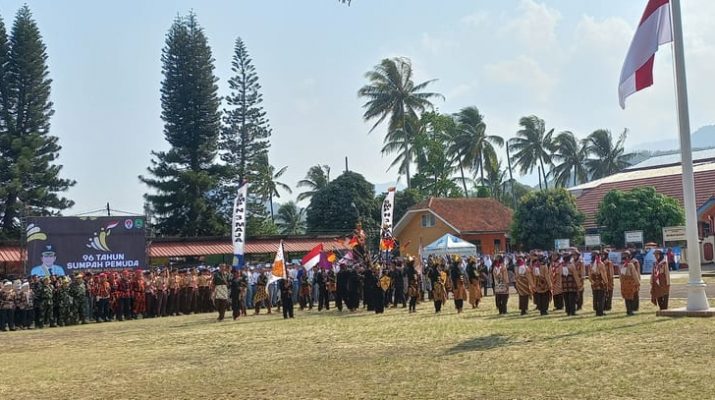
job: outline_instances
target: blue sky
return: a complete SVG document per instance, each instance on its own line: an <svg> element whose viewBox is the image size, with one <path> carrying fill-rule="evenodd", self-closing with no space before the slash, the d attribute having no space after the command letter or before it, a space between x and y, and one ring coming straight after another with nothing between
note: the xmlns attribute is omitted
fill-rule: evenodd
<svg viewBox="0 0 715 400"><path fill-rule="evenodd" d="M127 1L123 2L3 0L0 13L9 29L17 9L27 2L47 44L55 112L51 132L61 138L63 175L79 182L67 193L77 204L68 214L101 208L108 200L115 209L141 213L145 188L137 179L149 165L150 151L166 149L160 116L161 51L166 33L176 15L195 11L213 50L221 95L226 94L235 37L242 36L253 58L263 87L264 104L273 128L271 163L289 167L284 182L294 187L312 164L329 164L335 175L344 168L344 156L350 157L350 167L376 184L397 180L396 171L386 171L391 160L379 154L384 128L367 135L371 125L362 121L362 102L355 93L365 82L363 75L382 58L400 55L412 58L418 80L439 79L432 88L447 97L436 105L442 112L455 112L465 106L476 105L485 115L489 130L508 138L516 133L520 116L536 114L557 131L571 130L580 138L601 127L617 132L629 128L628 147L639 149L638 144L677 137L670 49L664 46L657 56L654 87L630 98L625 112L618 107L617 84L623 58L646 0L502 0L498 1L354 0L349 8L333 0L289 1ZM714 1L690 0L684 3L686 50L693 128L714 123L715 93L711 70L715 57ZM524 182L535 184L535 177L523 177Z"/></svg>

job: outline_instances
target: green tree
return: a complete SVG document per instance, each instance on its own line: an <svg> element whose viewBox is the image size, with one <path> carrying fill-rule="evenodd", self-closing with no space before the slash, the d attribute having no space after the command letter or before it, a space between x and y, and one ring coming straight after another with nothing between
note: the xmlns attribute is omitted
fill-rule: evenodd
<svg viewBox="0 0 715 400"><path fill-rule="evenodd" d="M627 136L627 129L622 132L618 140L614 144L611 132L609 130L599 129L590 134L585 140L588 153L594 157L587 160L586 164L593 179L600 179L614 174L622 170L630 165L629 161L633 156L633 154L625 154L624 144Z"/></svg>
<svg viewBox="0 0 715 400"><path fill-rule="evenodd" d="M502 169L502 165L500 160L493 158L488 161L484 166L487 172L486 180L482 181L482 185L487 187L492 197L497 200L501 201L506 195L509 182L506 178L508 172L506 169Z"/></svg>
<svg viewBox="0 0 715 400"><path fill-rule="evenodd" d="M330 167L327 165L315 165L310 167L304 179L298 182L297 187L306 187L308 190L299 194L297 198L298 201L309 199L316 193L330 182Z"/></svg>
<svg viewBox="0 0 715 400"><path fill-rule="evenodd" d="M61 211L72 206L74 202L59 195L74 185L75 181L59 178L62 166L57 163L61 147L56 136L50 135L50 119L54 112L50 96L52 81L49 77L46 47L29 8L25 5L17 13L9 40L3 23L0 18L0 236L18 238L20 233L20 218L23 214L42 215L56 215Z"/></svg>
<svg viewBox="0 0 715 400"><path fill-rule="evenodd" d="M377 120L371 129L371 132L384 121L389 118L386 143L396 141L389 137L400 128L403 128L402 136L409 135L409 129L405 129L406 121L410 116L416 118L423 112L433 107L431 99L443 97L439 94L424 91L434 80L426 81L418 84L414 84L412 66L409 59L399 57L390 59L384 59L365 75L369 82L358 91L359 96L366 99L366 103L362 106L365 110L363 117L364 121ZM411 146L407 140L403 139L403 144L400 155L404 159L399 163L404 165L400 172L406 176L408 189L411 183L410 166L412 155Z"/></svg>
<svg viewBox="0 0 715 400"><path fill-rule="evenodd" d="M524 250L537 249L553 249L555 239L570 239L573 243L582 239L584 232L582 225L585 216L577 209L575 199L569 192L562 188L556 189L530 192L521 199L515 211L511 227L512 237Z"/></svg>
<svg viewBox="0 0 715 400"><path fill-rule="evenodd" d="M587 150L586 146L578 142L572 132L566 131L556 136L553 142L553 152L552 160L560 163L554 166L552 170L556 186L567 187L571 181L574 187L580 182L582 183L588 181L588 172L586 164L587 158Z"/></svg>
<svg viewBox="0 0 715 400"><path fill-rule="evenodd" d="M521 118L519 123L522 128L517 132L517 136L511 139L510 144L511 149L515 152L512 157L512 160L519 169L521 174L531 173L535 167L540 166L543 176L545 188L548 189L546 169L544 164L551 164L551 159L552 137L554 129L546 131L545 121L533 115Z"/></svg>
<svg viewBox="0 0 715 400"><path fill-rule="evenodd" d="M483 118L476 106L470 106L462 109L455 115L458 123L459 139L458 138L459 147L463 148L464 155L462 161L480 174L480 184L484 185L485 177L484 165L489 164L497 159L496 152L494 146L502 147L504 144L504 139L497 135L488 135L486 132L486 125Z"/></svg>
<svg viewBox="0 0 715 400"><path fill-rule="evenodd" d="M458 158L449 152L451 141L456 124L452 116L428 111L421 116L419 123L421 127L419 134L414 139L413 148L415 152L418 172L413 178L413 187L419 190L422 195L441 197L458 197L463 195L456 182L460 180L453 177L459 165Z"/></svg>
<svg viewBox="0 0 715 400"><path fill-rule="evenodd" d="M602 227L602 233L604 242L620 247L625 245L624 231L643 230L644 240L649 241L662 242L662 227L683 225L685 220L684 210L676 199L659 193L652 187L639 187L626 192L617 190L611 191L605 195L599 204L596 220L598 225Z"/></svg>
<svg viewBox="0 0 715 400"><path fill-rule="evenodd" d="M338 234L347 234L354 228L358 218L362 221L363 227L368 234L375 235L379 226L373 216L379 206L375 200L374 185L369 182L360 174L350 171L346 171L313 196L307 209L306 214L307 229L309 233Z"/></svg>
<svg viewBox="0 0 715 400"><path fill-rule="evenodd" d="M275 198L280 198L280 194L279 189L291 194L292 192L291 188L286 184L279 181L279 180L287 170L287 165L276 171L274 166L270 165L267 156L265 154L257 164L256 179L257 183L255 191L261 198L264 201L268 201L270 211L271 221L275 221L274 215L273 200Z"/></svg>
<svg viewBox="0 0 715 400"><path fill-rule="evenodd" d="M151 177L140 176L140 180L149 186L154 192L145 195L155 213L156 227L161 234L189 236L210 235L220 235L227 232L226 220L218 216L219 202L215 188L219 185L220 169L215 163L220 129L220 118L217 79L214 74L214 61L207 39L194 14L190 13L187 17L177 17L168 32L162 54L162 70L164 77L161 90L162 118L164 122L164 134L171 147L168 151L152 152L153 158L148 169Z"/></svg>
<svg viewBox="0 0 715 400"><path fill-rule="evenodd" d="M244 179L252 180L256 173L260 159L267 154L270 143L271 129L262 104L261 88L253 62L241 38L237 38L235 44L231 70L235 75L228 81L231 93L225 98L229 108L224 110L223 125L219 144L221 151L220 158L225 162L227 179L222 182L228 196L232 200L235 191Z"/></svg>
<svg viewBox="0 0 715 400"><path fill-rule="evenodd" d="M305 209L298 207L295 202L291 201L280 206L277 213L277 226L281 234L290 234L292 235L305 233L306 228L305 215Z"/></svg>

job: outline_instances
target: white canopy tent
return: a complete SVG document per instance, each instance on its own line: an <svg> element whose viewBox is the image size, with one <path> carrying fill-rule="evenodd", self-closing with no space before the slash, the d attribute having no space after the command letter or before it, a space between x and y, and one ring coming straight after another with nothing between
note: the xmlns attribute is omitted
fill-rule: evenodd
<svg viewBox="0 0 715 400"><path fill-rule="evenodd" d="M477 255L476 246L464 240L450 234L445 234L434 242L424 247L423 253L423 257L428 257L431 255L443 256L444 255L458 255L462 257L475 256Z"/></svg>

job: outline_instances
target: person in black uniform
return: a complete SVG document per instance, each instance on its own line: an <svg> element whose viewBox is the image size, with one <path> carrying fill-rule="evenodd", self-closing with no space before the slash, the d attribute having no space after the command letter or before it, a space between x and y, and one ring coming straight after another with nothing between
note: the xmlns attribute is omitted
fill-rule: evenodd
<svg viewBox="0 0 715 400"><path fill-rule="evenodd" d="M377 288L378 282L371 268L367 268L364 273L363 280L363 300L366 307L367 311L375 311L375 292Z"/></svg>
<svg viewBox="0 0 715 400"><path fill-rule="evenodd" d="M329 308L329 295L327 287L327 282L326 275L322 268L319 268L314 277L315 284L318 286L318 311L321 311L323 307L327 310L331 309Z"/></svg>
<svg viewBox="0 0 715 400"><path fill-rule="evenodd" d="M406 303L405 292L402 269L400 265L396 265L394 269L391 273L391 280L394 293L392 308L396 308L398 303L401 303L403 308L406 308Z"/></svg>
<svg viewBox="0 0 715 400"><path fill-rule="evenodd" d="M348 288L347 305L349 310L353 312L359 308L360 279L360 277L356 268L352 268L348 274Z"/></svg>
<svg viewBox="0 0 715 400"><path fill-rule="evenodd" d="M280 282L281 300L283 308L283 315L284 319L290 318L294 318L293 305L293 301L292 296L293 288L292 283L290 279L283 279Z"/></svg>
<svg viewBox="0 0 715 400"><path fill-rule="evenodd" d="M335 298L336 308L341 312L343 308L343 302L347 303L348 295L348 286L349 272L345 266L341 266L339 271L336 275L336 293Z"/></svg>

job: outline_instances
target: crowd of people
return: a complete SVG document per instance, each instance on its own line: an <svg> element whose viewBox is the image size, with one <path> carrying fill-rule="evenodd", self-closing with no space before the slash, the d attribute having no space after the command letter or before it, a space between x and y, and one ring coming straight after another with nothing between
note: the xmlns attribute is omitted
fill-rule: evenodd
<svg viewBox="0 0 715 400"><path fill-rule="evenodd" d="M0 331L61 326L171 316L218 311L220 321L230 309L234 320L249 313L256 315L282 309L283 318L294 318L294 303L302 310L330 310L332 304L337 310L354 312L362 308L382 314L386 308L408 307L408 313L416 312L418 302L431 301L437 314L451 297L458 313L463 312L465 300L473 308L478 308L481 301L492 289L499 314L507 314L510 293L516 292L520 314L528 314L531 301L542 315L547 315L553 303L553 310L564 310L569 317L582 309L585 279L590 280L595 315L602 316L612 308L615 276L619 276L621 296L625 302L627 315L633 315L639 309L640 264L628 251L621 254L622 265L614 265L609 259L608 252L593 252L587 265L576 248L563 252L533 252L480 258L431 257L422 265L410 256L387 263L342 265L326 269L315 267L307 270L299 265L288 266L287 279L272 279L270 264L232 270L227 264L215 268L165 269L75 274L72 278L65 276L30 277L26 280L4 281L0 293ZM651 301L661 309L667 309L670 283L668 259L661 250L655 250L656 261L651 280Z"/></svg>

